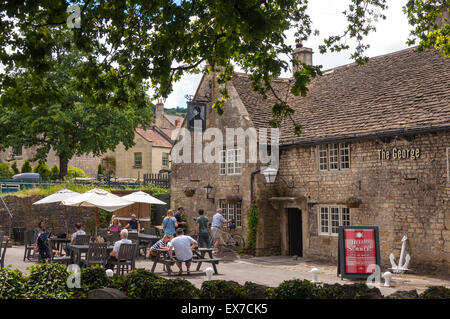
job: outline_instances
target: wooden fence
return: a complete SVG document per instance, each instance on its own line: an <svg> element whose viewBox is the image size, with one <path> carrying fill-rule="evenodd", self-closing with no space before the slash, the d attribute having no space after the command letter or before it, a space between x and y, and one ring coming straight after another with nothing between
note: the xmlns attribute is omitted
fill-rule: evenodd
<svg viewBox="0 0 450 319"><path fill-rule="evenodd" d="M143 178L143 182L145 186L151 184L157 187L162 188L170 188L170 177L169 173L157 173L153 174L151 173L147 173L149 174L144 174Z"/></svg>

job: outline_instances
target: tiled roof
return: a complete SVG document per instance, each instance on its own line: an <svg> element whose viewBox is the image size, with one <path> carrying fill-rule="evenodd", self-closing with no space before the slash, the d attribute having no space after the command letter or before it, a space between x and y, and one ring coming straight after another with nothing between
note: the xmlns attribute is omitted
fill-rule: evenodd
<svg viewBox="0 0 450 319"><path fill-rule="evenodd" d="M172 144L156 130L152 128L146 130L140 129L142 128L137 128L136 130L138 134L139 134L145 139L148 141L153 143L153 146L160 147L164 147L171 148Z"/></svg>
<svg viewBox="0 0 450 319"><path fill-rule="evenodd" d="M285 121L282 126L280 144L313 143L328 140L346 138L356 138L378 134L429 129L450 129L450 59L445 59L439 51L433 50L418 53L414 47L382 56L371 58L369 63L363 66L351 64L325 71L322 75L313 80L308 87L309 91L306 97L300 97L289 94L288 102L296 111L293 117L297 123L303 125L301 137L296 136L291 121ZM268 123L271 119L271 109L276 100L271 94L265 101L258 93L252 91L247 75L235 74L232 81L251 117L256 127L268 127ZM273 82L277 95L286 96L289 89L289 79L278 79Z"/></svg>

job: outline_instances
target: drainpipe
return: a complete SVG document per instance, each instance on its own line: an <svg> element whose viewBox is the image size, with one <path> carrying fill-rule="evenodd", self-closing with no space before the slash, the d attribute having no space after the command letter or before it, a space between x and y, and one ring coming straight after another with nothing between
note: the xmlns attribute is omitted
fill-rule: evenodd
<svg viewBox="0 0 450 319"><path fill-rule="evenodd" d="M255 203L254 202L254 178L255 174L259 173L260 171L260 169L258 169L254 171L251 174L251 195L250 193L251 204Z"/></svg>

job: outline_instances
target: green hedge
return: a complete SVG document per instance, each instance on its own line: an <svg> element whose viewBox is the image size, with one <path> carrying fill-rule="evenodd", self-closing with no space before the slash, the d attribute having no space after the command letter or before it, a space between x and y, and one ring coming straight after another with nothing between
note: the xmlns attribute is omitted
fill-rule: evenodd
<svg viewBox="0 0 450 319"><path fill-rule="evenodd" d="M278 287L270 288L247 281L243 286L234 281L216 280L203 282L200 290L186 279L166 279L145 269L137 269L132 271L126 276L119 276L107 277L104 269L98 266L81 269L81 288L67 288L67 280L70 275L64 265L49 263L35 265L29 268L30 272L29 276L25 276L18 270L13 270L9 268L0 269L0 299L86 299L90 290L102 288L113 288L123 291L130 299L268 299L387 299L450 299L450 289L442 286L431 286L418 296L416 290L406 291L399 291L387 297L383 297L378 288L368 288L366 284L362 282L348 285L332 284L318 284L305 280L296 279L283 281Z"/></svg>
<svg viewBox="0 0 450 319"><path fill-rule="evenodd" d="M86 177L86 175L84 171L80 168L69 166L68 169L67 173L68 177L74 178L81 177Z"/></svg>

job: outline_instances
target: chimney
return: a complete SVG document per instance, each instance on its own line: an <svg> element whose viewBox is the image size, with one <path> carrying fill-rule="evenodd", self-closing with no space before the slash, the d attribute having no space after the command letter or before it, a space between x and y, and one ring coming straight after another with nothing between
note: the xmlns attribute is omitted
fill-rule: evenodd
<svg viewBox="0 0 450 319"><path fill-rule="evenodd" d="M301 43L297 43L292 55L293 59L307 64L312 65L312 58L313 52L311 48L307 48L302 45ZM298 66L293 65L293 74L302 68L301 65L296 65Z"/></svg>
<svg viewBox="0 0 450 319"><path fill-rule="evenodd" d="M155 110L155 126L162 128L163 128L164 124L164 105L161 99L158 99Z"/></svg>

